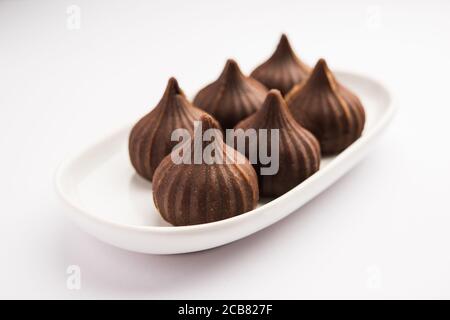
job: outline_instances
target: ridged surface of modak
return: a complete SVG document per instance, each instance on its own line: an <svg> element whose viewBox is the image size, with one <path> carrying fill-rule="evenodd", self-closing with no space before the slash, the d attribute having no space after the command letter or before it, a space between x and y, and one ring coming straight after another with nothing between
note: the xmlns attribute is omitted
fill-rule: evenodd
<svg viewBox="0 0 450 320"><path fill-rule="evenodd" d="M204 110L215 117L224 129L231 129L240 121L258 110L262 104L267 91L264 85L252 78L243 75L237 63L233 60L228 60L224 69L218 79L199 91L193 101L194 105Z"/></svg>
<svg viewBox="0 0 450 320"><path fill-rule="evenodd" d="M310 131L316 136L320 143L323 155L335 154L341 152L361 136L365 122L365 111L358 97L342 85L338 83L326 64L325 60L320 59L316 65L309 79L303 83L297 86L285 97L290 110L297 122Z"/></svg>
<svg viewBox="0 0 450 320"><path fill-rule="evenodd" d="M278 90L270 90L262 107L258 112L239 123L235 128L235 135L238 136L245 133L236 129L241 129L245 131L249 129L255 129L258 133L260 129L268 129L267 136L272 137L270 130L278 129L278 156L279 168L277 173L273 175L262 175L260 171L262 166L259 160L255 167L259 180L260 195L267 197L276 197L285 193L295 187L314 173L319 170L320 164L320 148L317 139L308 131L296 122L290 113L286 104ZM277 151L273 149L272 141L261 141L258 134L258 148L268 148L266 154L271 154L272 158ZM246 147L245 155L249 158L250 147Z"/></svg>
<svg viewBox="0 0 450 320"><path fill-rule="evenodd" d="M202 151L212 147L216 152L222 156L222 161L217 161L204 154L200 164L195 164L194 150L199 144L194 136L189 142L191 153L187 157L191 159L191 163L178 163L173 161L172 155L168 155L161 163L156 170L153 181L153 196L155 205L164 219L175 226L191 225L212 222L232 217L254 209L259 198L257 176L252 166L244 156L224 143L220 130L215 130L210 142L201 141ZM219 129L210 116L201 116L201 127L195 129L196 133L202 136L209 129ZM176 152L185 149L181 146Z"/></svg>
<svg viewBox="0 0 450 320"><path fill-rule="evenodd" d="M180 128L186 129L192 133L194 126L194 121L199 119L205 112L193 106L186 98L183 92L180 88L175 78L171 78L168 83L162 98L154 109L140 120L136 124L132 129L129 138L129 152L131 163L139 175L146 179L151 181L155 170L164 157L170 153L177 142L171 141L171 135L174 130Z"/></svg>
<svg viewBox="0 0 450 320"><path fill-rule="evenodd" d="M269 89L277 89L284 95L290 91L292 87L306 79L309 75L311 68L301 61L295 53L290 44L285 34L283 34L273 55L265 62L259 66L251 73L251 77L255 78L263 84Z"/></svg>

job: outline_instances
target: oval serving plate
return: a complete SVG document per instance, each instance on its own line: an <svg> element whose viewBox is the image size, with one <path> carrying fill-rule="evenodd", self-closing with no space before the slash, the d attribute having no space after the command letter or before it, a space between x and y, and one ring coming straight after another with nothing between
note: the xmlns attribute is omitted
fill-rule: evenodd
<svg viewBox="0 0 450 320"><path fill-rule="evenodd" d="M59 194L70 206L69 215L80 227L100 240L124 249L149 254L172 254L185 253L203 250L223 245L245 237L273 224L287 216L323 191L361 160L375 140L386 127L393 115L395 110L391 95L381 84L367 77L347 72L336 72L338 79L354 91L361 99L366 111L366 124L362 137L337 156L324 158L319 171L286 194L271 201L262 201L256 209L241 215L217 222L191 226L174 227L163 221L153 204L151 184L135 174L128 157L128 137L131 126L128 126L82 151L77 156L67 158L59 167L56 176L56 184Z"/></svg>

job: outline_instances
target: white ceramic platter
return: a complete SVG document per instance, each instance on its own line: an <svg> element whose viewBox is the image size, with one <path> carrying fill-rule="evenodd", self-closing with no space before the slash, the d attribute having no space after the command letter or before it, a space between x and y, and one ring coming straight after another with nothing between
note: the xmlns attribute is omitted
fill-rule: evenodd
<svg viewBox="0 0 450 320"><path fill-rule="evenodd" d="M103 241L126 250L152 254L175 254L192 252L217 247L241 239L273 224L290 214L327 188L359 162L379 135L383 132L393 115L395 110L391 95L381 84L367 77L345 72L337 72L337 78L359 95L366 110L367 123L362 137L337 156L323 159L319 171L288 193L267 203L262 203L253 211L222 221L194 226L174 227L163 221L153 204L151 184L136 175L129 161L127 145L130 126L125 127L64 161L59 168L56 175L57 190L70 207L68 211L72 219L84 230Z"/></svg>

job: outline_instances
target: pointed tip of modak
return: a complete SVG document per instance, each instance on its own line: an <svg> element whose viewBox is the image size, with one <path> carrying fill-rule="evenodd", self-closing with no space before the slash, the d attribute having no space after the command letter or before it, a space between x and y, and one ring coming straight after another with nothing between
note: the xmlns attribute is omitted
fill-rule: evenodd
<svg viewBox="0 0 450 320"><path fill-rule="evenodd" d="M268 93L263 104L262 109L269 113L269 112L278 111L282 110L285 106L285 102L282 95L280 91L276 89L271 89Z"/></svg>
<svg viewBox="0 0 450 320"><path fill-rule="evenodd" d="M240 70L238 64L235 60L230 58L231 59L227 59L225 67L225 69L235 70L238 71Z"/></svg>
<svg viewBox="0 0 450 320"><path fill-rule="evenodd" d="M308 81L309 84L322 85L328 85L332 87L336 86L335 85L335 79L332 73L329 68L325 59L321 58L322 59L319 59L314 68Z"/></svg>
<svg viewBox="0 0 450 320"><path fill-rule="evenodd" d="M274 53L273 58L290 57L295 56L295 54L286 34L284 32L281 36L276 49Z"/></svg>
<svg viewBox="0 0 450 320"><path fill-rule="evenodd" d="M279 45L286 45L290 46L290 44L287 36L286 33L282 33L279 41Z"/></svg>
<svg viewBox="0 0 450 320"><path fill-rule="evenodd" d="M267 93L266 100L269 103L282 103L283 101L283 97L280 91L276 89L272 89Z"/></svg>
<svg viewBox="0 0 450 320"><path fill-rule="evenodd" d="M238 64L234 59L228 59L223 70L221 75L220 78L225 81L233 81L240 78L244 77L243 73L242 73Z"/></svg>
<svg viewBox="0 0 450 320"><path fill-rule="evenodd" d="M174 95L179 94L184 95L184 94L179 85L178 82L175 77L170 77L167 84L166 89L166 94L170 95Z"/></svg>
<svg viewBox="0 0 450 320"><path fill-rule="evenodd" d="M324 58L320 58L317 62L315 68L320 69L329 70L326 60Z"/></svg>
<svg viewBox="0 0 450 320"><path fill-rule="evenodd" d="M220 127L217 122L212 116L205 114L204 114L200 117L199 121L201 122L202 126L202 130L203 132L209 129L216 129L220 130Z"/></svg>

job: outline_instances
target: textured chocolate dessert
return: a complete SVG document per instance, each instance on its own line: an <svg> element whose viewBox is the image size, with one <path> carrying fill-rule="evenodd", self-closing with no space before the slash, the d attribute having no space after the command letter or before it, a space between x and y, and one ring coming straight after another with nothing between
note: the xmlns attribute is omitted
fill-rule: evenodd
<svg viewBox="0 0 450 320"><path fill-rule="evenodd" d="M179 86L175 78L171 78L168 83L163 96L156 107L139 121L132 129L129 139L129 153L131 162L137 173L146 179L151 181L155 170L163 158L171 152L173 147L178 144L176 141L171 141L171 135L174 129L185 128L192 134L194 125L194 120L198 120L205 112L193 106L186 98Z"/></svg>
<svg viewBox="0 0 450 320"><path fill-rule="evenodd" d="M360 137L364 127L365 121L365 114L364 109L358 97L342 85L336 81L334 76L329 69L324 59L320 59L316 65L310 77L305 82L294 87L290 93L285 97L290 110L297 122L313 133L320 142L322 153L325 155L339 153Z"/></svg>
<svg viewBox="0 0 450 320"><path fill-rule="evenodd" d="M259 66L251 73L251 77L255 78L263 84L269 89L277 89L284 95L290 91L293 86L306 79L309 75L311 68L302 62L297 56L291 46L285 34L283 34L273 55L265 62Z"/></svg>
<svg viewBox="0 0 450 320"><path fill-rule="evenodd" d="M260 170L263 166L259 160L255 167L259 180L259 188L261 196L274 197L280 196L295 187L314 173L319 170L320 162L320 150L319 143L313 135L296 122L289 111L287 106L283 98L278 90L270 90L262 107L259 111L241 122L235 128L236 130L235 135L238 137L245 133L241 130L254 129L267 129L270 131L274 129L278 129L279 170L275 175L262 175ZM271 154L277 151L272 149L272 141L268 140L267 144L268 154ZM246 147L246 156L250 157L249 153L251 147ZM258 140L258 148L261 148L264 141ZM267 136L271 137L271 133L268 132ZM261 139L259 135L257 139Z"/></svg>
<svg viewBox="0 0 450 320"><path fill-rule="evenodd" d="M260 83L254 79L243 75L237 63L233 60L228 60L224 69L218 79L199 91L193 101L194 105L202 109L212 115L217 119L224 129L231 129L241 120L252 114L260 108L268 90Z"/></svg>
<svg viewBox="0 0 450 320"><path fill-rule="evenodd" d="M166 156L156 170L153 181L153 197L155 205L164 219L175 226L191 225L212 222L232 217L254 209L258 200L258 187L257 176L252 166L244 156L225 144L222 138L222 134L217 125L211 117L206 115L201 117L201 128L196 126L195 133L201 137L210 129L215 129L211 138L211 142L199 141L203 151L212 147L217 151L212 158L203 154L203 158L200 164L195 164L194 150L200 146L195 136L173 152L180 152L187 143L191 152L187 156L191 163L175 163L171 155ZM222 161L216 161L215 155L222 155Z"/></svg>

